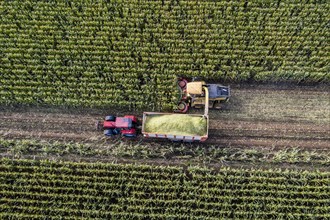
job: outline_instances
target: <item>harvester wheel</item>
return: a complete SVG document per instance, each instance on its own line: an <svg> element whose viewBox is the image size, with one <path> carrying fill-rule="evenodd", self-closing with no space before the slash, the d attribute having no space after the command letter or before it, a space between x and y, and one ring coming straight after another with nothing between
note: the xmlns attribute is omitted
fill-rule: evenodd
<svg viewBox="0 0 330 220"><path fill-rule="evenodd" d="M220 101L218 101L214 103L214 109L221 109L221 105Z"/></svg>
<svg viewBox="0 0 330 220"><path fill-rule="evenodd" d="M186 113L188 110L188 104L185 102L181 102L178 104L178 108L179 112L184 113Z"/></svg>
<svg viewBox="0 0 330 220"><path fill-rule="evenodd" d="M183 79L179 81L178 80L178 84L180 88L185 88L188 82L187 80Z"/></svg>
<svg viewBox="0 0 330 220"><path fill-rule="evenodd" d="M116 117L112 115L107 116L105 117L105 121L115 121Z"/></svg>
<svg viewBox="0 0 330 220"><path fill-rule="evenodd" d="M217 101L209 101L209 109L211 109L215 108L216 102Z"/></svg>

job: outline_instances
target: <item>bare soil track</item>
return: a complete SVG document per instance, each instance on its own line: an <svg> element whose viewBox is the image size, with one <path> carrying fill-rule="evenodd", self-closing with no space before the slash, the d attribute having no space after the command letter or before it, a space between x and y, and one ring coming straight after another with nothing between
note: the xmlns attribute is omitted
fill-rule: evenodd
<svg viewBox="0 0 330 220"><path fill-rule="evenodd" d="M274 148L293 147L330 150L330 90L326 88L300 87L252 86L233 86L231 100L220 110L210 110L210 121L209 138L205 144L216 145L226 147L270 147ZM85 143L106 144L109 140L104 137L101 131L96 131L95 122L102 119L106 112L105 110L89 109L74 109L35 107L10 107L0 106L0 136L9 139L38 139L83 142ZM165 140L146 140L139 136L140 141L161 143ZM121 115L129 112L111 110L107 113ZM192 110L192 113L201 113L202 110ZM141 116L141 112L129 113Z"/></svg>

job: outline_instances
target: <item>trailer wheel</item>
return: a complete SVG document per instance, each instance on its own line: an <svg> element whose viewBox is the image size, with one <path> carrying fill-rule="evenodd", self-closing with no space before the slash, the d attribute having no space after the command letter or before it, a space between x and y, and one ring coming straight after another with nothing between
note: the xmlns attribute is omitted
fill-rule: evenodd
<svg viewBox="0 0 330 220"><path fill-rule="evenodd" d="M112 130L114 131L112 131L114 135L116 135L120 134L120 129L116 128L114 129Z"/></svg>

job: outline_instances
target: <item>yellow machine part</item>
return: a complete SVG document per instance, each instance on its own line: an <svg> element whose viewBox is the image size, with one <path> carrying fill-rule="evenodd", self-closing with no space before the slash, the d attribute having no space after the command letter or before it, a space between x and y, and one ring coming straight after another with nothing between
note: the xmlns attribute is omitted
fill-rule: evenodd
<svg viewBox="0 0 330 220"><path fill-rule="evenodd" d="M205 97L195 97L192 102L191 105L193 107L196 105L203 105L204 107L205 101Z"/></svg>
<svg viewBox="0 0 330 220"><path fill-rule="evenodd" d="M201 96L201 99L203 99L202 103L205 104L205 109L204 116L207 117L208 117L209 99L209 92L207 86L206 88L206 83L203 81L199 81L197 82L191 82L187 83L187 91L188 95L192 95Z"/></svg>
<svg viewBox="0 0 330 220"><path fill-rule="evenodd" d="M208 117L209 105L209 92L207 87L205 87L207 86L203 87L205 94L205 104L204 117Z"/></svg>
<svg viewBox="0 0 330 220"><path fill-rule="evenodd" d="M193 95L202 95L203 93L203 85L205 85L207 84L203 81L199 81L197 82L191 82L187 83L187 93Z"/></svg>

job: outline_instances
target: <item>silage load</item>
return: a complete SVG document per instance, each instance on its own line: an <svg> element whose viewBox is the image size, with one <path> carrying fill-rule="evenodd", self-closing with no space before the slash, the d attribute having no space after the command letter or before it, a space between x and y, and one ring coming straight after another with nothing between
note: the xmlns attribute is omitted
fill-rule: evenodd
<svg viewBox="0 0 330 220"><path fill-rule="evenodd" d="M171 115L148 115L146 121L145 128L145 132L151 133L164 134L178 135L189 136L203 136L207 134L207 119L201 116L196 116L180 114L173 114Z"/></svg>

